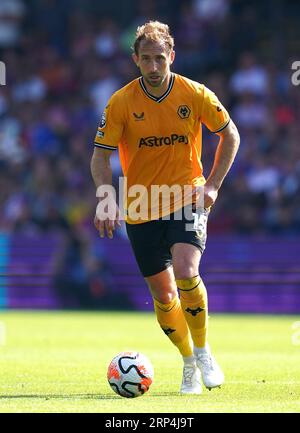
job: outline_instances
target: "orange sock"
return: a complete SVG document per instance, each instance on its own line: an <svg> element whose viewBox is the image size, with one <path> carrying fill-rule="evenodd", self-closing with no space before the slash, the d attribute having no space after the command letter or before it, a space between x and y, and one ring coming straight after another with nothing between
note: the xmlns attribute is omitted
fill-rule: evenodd
<svg viewBox="0 0 300 433"><path fill-rule="evenodd" d="M202 280L199 275L196 276L188 279L180 280L176 280L177 286L180 291L180 300L183 312L190 330L195 347L204 347L207 341L208 311L207 292Z"/></svg>
<svg viewBox="0 0 300 433"><path fill-rule="evenodd" d="M183 357L187 357L192 356L193 352L193 346L191 337L181 306L178 296L176 296L170 303L166 304L161 303L155 299L153 299L154 303L154 308L156 313L157 319L162 329L172 342L179 350Z"/></svg>

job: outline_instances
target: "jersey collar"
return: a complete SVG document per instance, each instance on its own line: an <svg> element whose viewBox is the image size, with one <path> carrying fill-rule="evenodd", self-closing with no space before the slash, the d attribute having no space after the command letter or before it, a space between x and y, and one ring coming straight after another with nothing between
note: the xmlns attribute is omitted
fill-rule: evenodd
<svg viewBox="0 0 300 433"><path fill-rule="evenodd" d="M156 97L152 95L148 92L144 82L143 77L140 77L139 80L140 85L143 91L146 95L148 97L158 103L162 102L169 94L171 92L175 79L175 74L173 73L171 73L171 78L168 87L166 91L162 96L158 97Z"/></svg>

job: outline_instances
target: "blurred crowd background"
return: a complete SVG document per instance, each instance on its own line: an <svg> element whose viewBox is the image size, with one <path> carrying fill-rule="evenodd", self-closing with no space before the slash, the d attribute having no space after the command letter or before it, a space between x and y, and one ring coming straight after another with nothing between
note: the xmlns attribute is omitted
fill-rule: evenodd
<svg viewBox="0 0 300 433"><path fill-rule="evenodd" d="M176 60L172 70L204 84L215 92L229 111L240 132L241 144L237 159L223 186L210 220L209 233L300 234L300 88L291 84L291 64L300 54L300 3L296 1L271 0L257 1L221 0L113 0L109 2L90 0L0 0L0 60L6 64L6 86L0 86L0 231L5 233L60 232L67 233L66 243L75 246L79 241L78 260L85 260L87 268L92 270L99 265L93 261L94 251L87 254L86 233L92 231L96 200L89 167L95 133L102 112L110 95L116 90L138 76L138 71L131 59L131 46L137 26L151 19L158 19L169 24L175 39ZM203 159L205 174L210 171L218 137L204 132ZM115 153L113 163L115 183L122 173ZM117 236L124 236L122 229Z"/></svg>

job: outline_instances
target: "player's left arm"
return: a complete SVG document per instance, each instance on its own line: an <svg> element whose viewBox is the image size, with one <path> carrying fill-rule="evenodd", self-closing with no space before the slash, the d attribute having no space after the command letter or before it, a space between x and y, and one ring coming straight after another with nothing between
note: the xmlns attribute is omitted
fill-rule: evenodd
<svg viewBox="0 0 300 433"><path fill-rule="evenodd" d="M208 208L213 205L217 198L219 190L225 178L233 163L239 147L240 137L236 126L232 120L230 120L227 126L219 132L216 133L220 138L216 151L213 166L204 186L204 207Z"/></svg>

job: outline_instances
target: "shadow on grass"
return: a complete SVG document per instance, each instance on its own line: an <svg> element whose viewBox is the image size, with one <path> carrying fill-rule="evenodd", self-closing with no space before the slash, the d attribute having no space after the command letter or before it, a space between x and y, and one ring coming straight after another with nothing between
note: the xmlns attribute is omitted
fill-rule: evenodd
<svg viewBox="0 0 300 433"><path fill-rule="evenodd" d="M66 400L76 399L85 400L83 399L92 400L118 400L123 397L117 395L105 394L67 394L69 395L63 394L19 394L17 395L0 395L0 400L7 399L13 400L14 399L45 399L43 400L68 399ZM180 396L180 393L176 392L165 392L160 393L152 393L146 394L150 397L169 397Z"/></svg>
<svg viewBox="0 0 300 433"><path fill-rule="evenodd" d="M0 395L0 400L3 399L43 399L47 400L56 399L90 399L94 400L105 399L118 399L118 396L108 395L100 394L102 395L94 394L68 394L70 395L60 394L21 394L19 395Z"/></svg>

